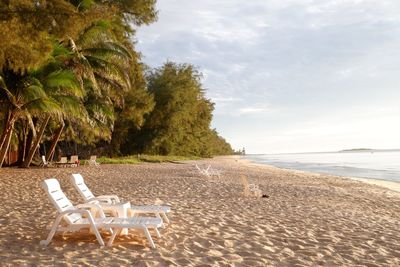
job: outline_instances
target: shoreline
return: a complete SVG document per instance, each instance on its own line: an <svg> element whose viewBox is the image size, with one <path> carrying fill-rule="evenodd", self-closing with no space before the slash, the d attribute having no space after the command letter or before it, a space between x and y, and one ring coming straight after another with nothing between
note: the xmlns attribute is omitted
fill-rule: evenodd
<svg viewBox="0 0 400 267"><path fill-rule="evenodd" d="M267 167L267 169L274 168L280 170L287 171L291 171L295 173L302 173L312 175L319 175L323 177L325 176L338 177L354 181L358 181L364 183L381 187L400 193L400 182L370 178L361 177L343 176L324 173L320 173L314 172L295 169L287 169L278 167L268 164L258 163L254 161L247 159L245 159L241 156L233 156L232 158L236 159L245 164L257 166L262 167Z"/></svg>

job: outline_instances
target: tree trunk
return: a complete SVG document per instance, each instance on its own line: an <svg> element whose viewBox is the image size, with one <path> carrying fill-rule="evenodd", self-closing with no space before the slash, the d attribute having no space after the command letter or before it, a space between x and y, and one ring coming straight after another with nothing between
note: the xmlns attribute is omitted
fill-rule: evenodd
<svg viewBox="0 0 400 267"><path fill-rule="evenodd" d="M16 162L18 166L21 165L24 160L26 156L26 152L28 132L29 130L26 120L23 120L21 123L22 126L19 134L18 135L18 157L17 162Z"/></svg>
<svg viewBox="0 0 400 267"><path fill-rule="evenodd" d="M52 140L51 146L49 150L47 156L46 154L46 159L48 162L52 161L52 160L54 156L55 149L61 135L64 127L65 125L63 121L62 124L60 128L57 131Z"/></svg>
<svg viewBox="0 0 400 267"><path fill-rule="evenodd" d="M21 160L20 164L21 163L25 160L27 147L28 143L27 144L28 138L28 133L29 129L24 129L23 136L23 144L22 155Z"/></svg>
<svg viewBox="0 0 400 267"><path fill-rule="evenodd" d="M43 137L44 133L45 130L50 119L50 115L46 115L46 116L42 124L42 126L38 134L37 134L36 138L31 147L28 155L22 164L22 166L20 167L25 167L26 169L30 165L39 145L39 144Z"/></svg>
<svg viewBox="0 0 400 267"><path fill-rule="evenodd" d="M4 162L6 154L7 154L8 149L10 145L12 135L13 131L13 125L12 124L11 129L7 129L7 132L4 138L3 146L2 147L0 151L0 168L1 168Z"/></svg>
<svg viewBox="0 0 400 267"><path fill-rule="evenodd" d="M10 112L7 112L7 116L5 121L4 124L4 128L2 134L0 138L0 151L1 151L5 142L7 136L11 121L10 120L11 118L10 114L11 116Z"/></svg>

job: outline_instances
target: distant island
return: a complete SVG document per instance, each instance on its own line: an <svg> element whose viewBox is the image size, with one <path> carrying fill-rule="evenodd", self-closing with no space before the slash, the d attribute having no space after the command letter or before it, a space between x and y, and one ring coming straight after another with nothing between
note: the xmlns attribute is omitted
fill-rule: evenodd
<svg viewBox="0 0 400 267"><path fill-rule="evenodd" d="M338 151L338 153L343 153L360 152L371 152L369 153L378 152L395 152L400 151L400 149L379 149L361 148L356 148L352 149L346 149Z"/></svg>
<svg viewBox="0 0 400 267"><path fill-rule="evenodd" d="M346 149L338 151L339 152L341 153L346 152L371 152L375 151L374 149L366 148L356 148L352 149Z"/></svg>

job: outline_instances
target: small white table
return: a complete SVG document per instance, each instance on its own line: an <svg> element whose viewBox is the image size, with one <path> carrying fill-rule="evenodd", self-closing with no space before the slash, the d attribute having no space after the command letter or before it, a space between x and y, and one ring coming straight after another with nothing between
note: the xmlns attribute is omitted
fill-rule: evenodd
<svg viewBox="0 0 400 267"><path fill-rule="evenodd" d="M128 209L132 208L130 202L123 202L125 203L106 204L102 204L102 207L105 212L112 212L112 213L117 215L117 217L122 218L128 218ZM129 229L125 228L121 231L121 235L126 235L128 234L128 230Z"/></svg>

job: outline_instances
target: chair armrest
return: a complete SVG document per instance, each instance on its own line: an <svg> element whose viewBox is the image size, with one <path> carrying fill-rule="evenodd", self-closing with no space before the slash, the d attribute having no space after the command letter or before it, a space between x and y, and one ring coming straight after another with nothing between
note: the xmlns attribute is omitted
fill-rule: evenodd
<svg viewBox="0 0 400 267"><path fill-rule="evenodd" d="M104 201L108 202L110 201L112 202L108 204L120 203L120 198L119 200L118 196L114 195L102 195L94 198L96 199L94 200L97 200L101 202L106 202Z"/></svg>
<svg viewBox="0 0 400 267"><path fill-rule="evenodd" d="M210 171L211 173L220 174L220 170L214 169L210 169Z"/></svg>
<svg viewBox="0 0 400 267"><path fill-rule="evenodd" d="M108 198L104 198L94 197L95 198L91 198L87 200L86 199L86 203L90 203L103 204L113 204L112 200Z"/></svg>
<svg viewBox="0 0 400 267"><path fill-rule="evenodd" d="M259 189L258 185L254 184L249 184L249 188L250 190L254 190Z"/></svg>
<svg viewBox="0 0 400 267"><path fill-rule="evenodd" d="M57 220L59 221L66 215L77 213L84 215L85 215L89 218L92 218L93 220L93 217L90 211L85 209L73 209L69 210L66 210L62 212L59 213L56 218L56 222Z"/></svg>
<svg viewBox="0 0 400 267"><path fill-rule="evenodd" d="M85 209L73 209L71 210L66 210L64 211L59 213L59 216L62 216L70 214L77 213L89 215L91 215L90 211L89 211Z"/></svg>
<svg viewBox="0 0 400 267"><path fill-rule="evenodd" d="M85 203L76 205L77 208L80 209L94 209L98 211L101 218L105 218L106 217L103 210L99 204L97 203L93 203L87 202L89 203Z"/></svg>

